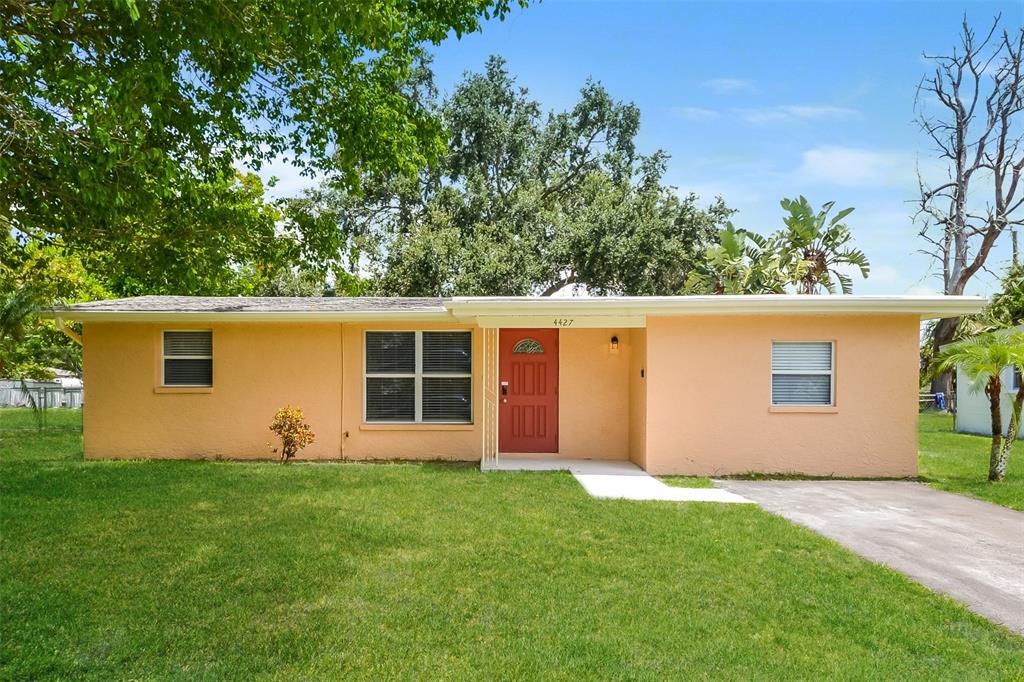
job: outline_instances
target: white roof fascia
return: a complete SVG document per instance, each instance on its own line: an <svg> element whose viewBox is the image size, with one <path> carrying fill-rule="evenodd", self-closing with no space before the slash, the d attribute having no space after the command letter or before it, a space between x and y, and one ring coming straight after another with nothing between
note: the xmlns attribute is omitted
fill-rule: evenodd
<svg viewBox="0 0 1024 682"><path fill-rule="evenodd" d="M875 315L882 314L915 315L925 319L960 316L979 312L987 303L987 299L970 296L844 296L822 295L748 295L722 296L565 298L507 297L455 297L445 303L457 319L470 321L483 316L577 315L654 316L717 315Z"/></svg>
<svg viewBox="0 0 1024 682"><path fill-rule="evenodd" d="M426 311L259 311L250 312L240 311L221 312L199 311L84 311L62 310L46 312L43 316L47 318L91 322L292 322L449 322L453 318L448 310Z"/></svg>

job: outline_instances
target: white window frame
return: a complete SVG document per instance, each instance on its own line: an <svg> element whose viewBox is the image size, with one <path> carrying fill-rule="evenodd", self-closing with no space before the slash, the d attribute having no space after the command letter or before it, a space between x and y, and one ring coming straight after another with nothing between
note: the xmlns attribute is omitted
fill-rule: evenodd
<svg viewBox="0 0 1024 682"><path fill-rule="evenodd" d="M836 345L835 340L810 340L772 339L770 351L777 344L815 344L828 343L830 347L830 367L829 371L819 370L784 370L776 371L770 359L769 405L774 408L782 408L793 407L797 408L812 407L836 407L835 382L835 367ZM775 403L773 397L774 375L782 375L819 376L826 375L830 377L829 387L830 399L828 404L814 403Z"/></svg>
<svg viewBox="0 0 1024 682"><path fill-rule="evenodd" d="M163 329L160 334L161 350L161 388L213 388L214 334L212 329ZM208 384L174 384L170 385L166 383L166 359L174 360L179 359L183 360L190 359L208 359L211 363L211 382ZM209 355L178 355L168 356L166 353L166 345L165 336L167 332L200 333L209 333L211 340L211 351Z"/></svg>
<svg viewBox="0 0 1024 682"><path fill-rule="evenodd" d="M425 330L403 329L366 329L363 335L363 358L362 362L363 380L363 424L398 424L449 425L472 425L474 421L475 390L473 386L474 336L472 329L431 329ZM470 414L468 421L424 421L422 417L422 402L423 396L422 383L425 376L429 378L470 378ZM414 421L369 420L367 414L367 378L413 378L415 387L414 396L414 406L415 414ZM471 358L470 373L456 373L450 372L440 373L434 372L423 374L423 335L425 331L429 333L455 332L468 334L470 338ZM415 357L414 372L385 373L367 372L367 340L370 333L415 333Z"/></svg>

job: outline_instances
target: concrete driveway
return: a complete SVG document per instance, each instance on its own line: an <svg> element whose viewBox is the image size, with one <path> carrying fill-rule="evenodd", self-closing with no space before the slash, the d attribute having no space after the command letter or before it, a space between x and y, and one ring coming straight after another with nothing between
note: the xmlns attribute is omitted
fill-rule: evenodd
<svg viewBox="0 0 1024 682"><path fill-rule="evenodd" d="M726 481L716 481L716 485L753 500L768 510L838 542L867 559L889 566L934 590L949 595L976 612L1024 636L1024 514L986 502L937 490L914 482L866 481Z"/></svg>

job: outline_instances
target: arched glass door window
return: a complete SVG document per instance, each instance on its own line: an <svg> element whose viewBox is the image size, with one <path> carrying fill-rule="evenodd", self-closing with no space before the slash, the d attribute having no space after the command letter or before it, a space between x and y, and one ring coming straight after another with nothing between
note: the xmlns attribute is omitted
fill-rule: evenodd
<svg viewBox="0 0 1024 682"><path fill-rule="evenodd" d="M544 353L544 346L535 339L527 338L521 340L516 343L513 349L513 353L520 354L540 354Z"/></svg>

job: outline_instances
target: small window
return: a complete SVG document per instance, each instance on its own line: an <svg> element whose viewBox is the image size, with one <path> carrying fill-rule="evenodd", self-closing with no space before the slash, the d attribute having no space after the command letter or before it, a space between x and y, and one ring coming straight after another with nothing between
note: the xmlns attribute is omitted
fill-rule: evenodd
<svg viewBox="0 0 1024 682"><path fill-rule="evenodd" d="M834 348L832 342L772 342L772 378L771 399L773 405L790 405L829 406L834 404L834 393L833 370Z"/></svg>
<svg viewBox="0 0 1024 682"><path fill-rule="evenodd" d="M163 386L181 386L208 387L212 386L213 370L212 347L212 331L163 331Z"/></svg>
<svg viewBox="0 0 1024 682"><path fill-rule="evenodd" d="M535 339L527 338L528 339L523 339L516 343L512 352L519 354L540 354L544 353L544 348L542 344Z"/></svg>
<svg viewBox="0 0 1024 682"><path fill-rule="evenodd" d="M367 422L428 423L472 423L472 334L466 331L408 332L366 332L365 399L365 418Z"/></svg>
<svg viewBox="0 0 1024 682"><path fill-rule="evenodd" d="M1016 391L1020 389L1022 380L1022 376L1020 368L1014 367L1012 371L1010 389Z"/></svg>

